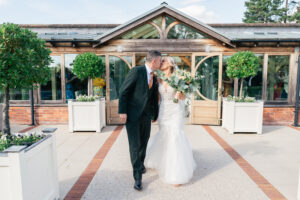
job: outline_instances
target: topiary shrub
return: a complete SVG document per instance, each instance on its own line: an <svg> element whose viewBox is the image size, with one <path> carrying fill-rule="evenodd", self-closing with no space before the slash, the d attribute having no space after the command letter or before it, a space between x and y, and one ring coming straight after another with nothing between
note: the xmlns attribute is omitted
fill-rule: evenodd
<svg viewBox="0 0 300 200"><path fill-rule="evenodd" d="M259 69L259 61L258 57L256 57L254 53L249 51L241 51L236 53L231 57L227 59L227 65L226 72L228 77L231 78L236 78L241 79L240 92L239 97L242 97L243 83L244 78L246 78L250 76L254 76L258 73Z"/></svg>
<svg viewBox="0 0 300 200"><path fill-rule="evenodd" d="M77 55L73 63L74 68L73 69L74 74L80 79L83 80L87 78L89 78L94 79L94 78L102 76L105 72L105 67L100 57L93 53L89 52L86 53Z"/></svg>

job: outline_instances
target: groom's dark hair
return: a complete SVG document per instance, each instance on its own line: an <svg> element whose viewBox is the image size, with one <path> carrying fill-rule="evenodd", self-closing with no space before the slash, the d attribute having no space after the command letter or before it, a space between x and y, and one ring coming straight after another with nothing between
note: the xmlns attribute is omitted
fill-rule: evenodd
<svg viewBox="0 0 300 200"><path fill-rule="evenodd" d="M147 54L146 58L146 62L152 62L152 60L156 58L161 56L161 53L159 51L155 50L150 50Z"/></svg>

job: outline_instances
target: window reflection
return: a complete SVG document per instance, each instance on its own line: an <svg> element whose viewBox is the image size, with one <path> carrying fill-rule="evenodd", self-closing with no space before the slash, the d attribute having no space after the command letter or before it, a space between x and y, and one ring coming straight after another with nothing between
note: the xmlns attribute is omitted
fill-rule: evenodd
<svg viewBox="0 0 300 200"><path fill-rule="evenodd" d="M166 27L167 27L172 23L176 21L176 20L169 16L166 16Z"/></svg>
<svg viewBox="0 0 300 200"><path fill-rule="evenodd" d="M205 97L212 100L217 100L218 98L218 81L219 61L219 56L214 56L205 60L198 68L196 72L196 80L199 82L200 86L199 92ZM199 63L202 59L206 58L203 56L197 56L196 59L196 63ZM195 95L195 100L203 100L203 98L199 95Z"/></svg>
<svg viewBox="0 0 300 200"><path fill-rule="evenodd" d="M29 90L27 89L10 89L10 93L9 94L10 96L10 100L29 100ZM0 103L3 103L4 101L4 90L2 89L0 89Z"/></svg>
<svg viewBox="0 0 300 200"><path fill-rule="evenodd" d="M167 39L200 39L207 38L206 36L194 29L183 24L178 24L171 28L171 29L168 33Z"/></svg>
<svg viewBox="0 0 300 200"><path fill-rule="evenodd" d="M75 59L77 55L78 54L65 54L65 72L66 90L66 99L74 99L79 95L86 95L88 94L87 90L88 86L88 81L87 79L83 80L80 80L73 72L73 62Z"/></svg>
<svg viewBox="0 0 300 200"><path fill-rule="evenodd" d="M234 96L234 80L228 77L226 72L227 64L227 59L228 59L232 56L223 56L223 66L222 81L223 93L223 97L227 97L229 95Z"/></svg>
<svg viewBox="0 0 300 200"><path fill-rule="evenodd" d="M114 100L119 98L119 91L124 81L126 76L130 69L128 65L120 58L115 56L111 56L109 57L110 73L109 81L110 91L110 100ZM123 58L129 62L129 63L133 62L130 60L133 58L125 56L121 58Z"/></svg>
<svg viewBox="0 0 300 200"><path fill-rule="evenodd" d="M105 73L100 77L96 77L98 78L93 79L93 91L94 95L100 96L102 97L106 96L106 86ZM105 66L105 56L98 56L101 58L104 68Z"/></svg>
<svg viewBox="0 0 300 200"><path fill-rule="evenodd" d="M263 99L262 98L262 94L263 76L263 60L264 56L262 55L256 55L259 59L259 70L256 76L252 77L248 77L244 79L243 86L243 95L245 96L254 97L259 100ZM238 84L239 86L241 85L239 84Z"/></svg>
<svg viewBox="0 0 300 200"><path fill-rule="evenodd" d="M62 98L61 87L61 71L60 56L51 56L51 57L53 61L50 65L50 79L47 83L46 85L41 85L41 99L44 100L59 100Z"/></svg>
<svg viewBox="0 0 300 200"><path fill-rule="evenodd" d="M146 57L147 56L142 54L140 55L136 55L136 66L141 66L145 65Z"/></svg>
<svg viewBox="0 0 300 200"><path fill-rule="evenodd" d="M268 58L268 65L267 86L267 100L272 101L287 101L288 95L289 75L289 56L287 55L269 55Z"/></svg>
<svg viewBox="0 0 300 200"><path fill-rule="evenodd" d="M156 24L161 28L162 28L162 16L161 16L157 18L152 21L152 22Z"/></svg>
<svg viewBox="0 0 300 200"><path fill-rule="evenodd" d="M146 24L129 32L122 36L121 37L120 39L158 39L160 38L158 30L152 25L150 24Z"/></svg>

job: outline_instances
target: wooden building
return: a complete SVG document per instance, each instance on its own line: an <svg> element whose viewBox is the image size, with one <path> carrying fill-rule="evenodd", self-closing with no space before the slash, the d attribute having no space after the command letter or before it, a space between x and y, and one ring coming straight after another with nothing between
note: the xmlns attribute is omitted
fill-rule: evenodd
<svg viewBox="0 0 300 200"><path fill-rule="evenodd" d="M139 16L124 24L63 24L41 25L20 25L38 33L39 37L45 40L47 45L51 49L54 62L50 67L52 72L51 79L46 86L41 86L34 93L36 120L38 124L52 123L57 124L64 124L68 123L67 99L75 98L75 94L92 94L93 80L80 81L72 72L72 62L78 53L93 52L102 57L106 67L106 92L107 124L119 124L118 111L118 99L119 89L129 70L135 66L144 64L146 52L150 50L160 50L164 55L173 56L179 67L191 71L194 75L203 77L198 94L191 99L190 122L194 124L213 124L217 125L221 124L222 96L232 95L234 91L238 89L238 81L229 79L226 75L226 59L236 52L248 50L254 52L260 59L260 70L257 76L244 80L244 95L252 96L265 101L264 114L264 124L292 124L294 117L297 71L300 41L300 24L205 24L163 3L159 6ZM11 121L14 123L29 124L31 120L30 116L29 91L28 90L12 91Z"/></svg>

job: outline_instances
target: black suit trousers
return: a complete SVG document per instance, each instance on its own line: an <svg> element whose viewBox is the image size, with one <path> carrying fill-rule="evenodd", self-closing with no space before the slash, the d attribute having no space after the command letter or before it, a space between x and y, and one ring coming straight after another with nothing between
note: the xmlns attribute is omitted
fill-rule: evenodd
<svg viewBox="0 0 300 200"><path fill-rule="evenodd" d="M151 118L144 111L137 121L127 121L126 126L128 136L129 146L130 156L133 169L133 175L135 180L141 180L142 178L142 173L144 166L144 162L146 154L146 150L148 142L150 136L151 126Z"/></svg>

